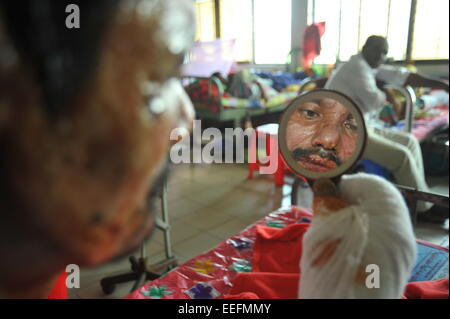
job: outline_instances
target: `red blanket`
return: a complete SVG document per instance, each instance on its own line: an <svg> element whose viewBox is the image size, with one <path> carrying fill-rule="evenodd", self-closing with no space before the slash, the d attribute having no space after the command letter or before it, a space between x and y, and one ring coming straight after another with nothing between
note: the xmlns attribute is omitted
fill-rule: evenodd
<svg viewBox="0 0 450 319"><path fill-rule="evenodd" d="M405 290L404 295L407 299L449 299L449 277L440 280L432 281L413 282L408 284Z"/></svg>
<svg viewBox="0 0 450 319"><path fill-rule="evenodd" d="M172 271L157 279L146 284L126 297L136 299L175 299L192 298L196 299L215 298L282 298L297 298L299 278L299 262L301 251L301 241L311 219L311 213L303 209L293 207L274 212L221 243L211 250L193 258ZM427 266L433 267L437 266L429 263L428 255L440 252L424 251L424 256L420 257L423 262L415 269L414 278L426 278L421 280L431 278L437 272ZM431 288L435 296L441 291L448 296L448 290L439 285ZM409 291L418 287L423 287L422 283L415 283L407 287L406 297L413 298ZM431 296L430 290L415 292L416 299L420 293L422 297ZM448 254L448 250L443 249L441 253Z"/></svg>
<svg viewBox="0 0 450 319"><path fill-rule="evenodd" d="M282 229L263 226L257 226L256 240L254 245L253 260L253 272L238 274L234 281L234 285L229 294L224 298L238 298L285 299L296 299L298 295L299 275L299 262L301 255L301 243L304 232L308 229L308 224L294 224ZM405 289L404 298L409 299L426 299L449 298L449 288L448 277L440 280L409 283Z"/></svg>
<svg viewBox="0 0 450 319"><path fill-rule="evenodd" d="M302 224L292 224L282 229L265 226L256 226L257 238L254 245L253 258L253 272L292 273L299 273L299 263L301 252L303 235L310 224L300 223Z"/></svg>

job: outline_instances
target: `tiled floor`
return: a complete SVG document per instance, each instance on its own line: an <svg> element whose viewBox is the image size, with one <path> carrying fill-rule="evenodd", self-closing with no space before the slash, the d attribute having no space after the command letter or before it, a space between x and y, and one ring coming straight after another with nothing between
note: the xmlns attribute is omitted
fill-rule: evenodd
<svg viewBox="0 0 450 319"><path fill-rule="evenodd" d="M243 164L199 164L191 165L183 164L174 166L168 186L168 208L170 219L173 251L179 262L182 263L199 254L208 251L223 240L240 231L253 222L282 206L290 204L290 186L275 187L271 177L266 175L257 176L252 180L247 180L247 166ZM129 260L125 258L117 262L93 269L81 269L81 288L75 289L69 289L69 297L74 298L120 298L129 293L133 283L119 284L112 295L106 295L102 292L99 282L104 277L129 271L130 267ZM423 224L416 227L416 233L419 238L439 244L448 244L448 220L445 226L427 225ZM156 230L153 236L146 244L147 257L152 261L158 262L164 258L164 239L161 231ZM432 191L448 194L448 177L431 179L430 183L434 186ZM139 251L133 255L138 256Z"/></svg>

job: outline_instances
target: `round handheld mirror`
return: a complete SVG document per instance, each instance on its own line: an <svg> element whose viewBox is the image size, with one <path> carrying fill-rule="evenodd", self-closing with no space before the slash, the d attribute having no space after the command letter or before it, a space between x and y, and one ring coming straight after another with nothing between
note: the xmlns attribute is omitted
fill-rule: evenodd
<svg viewBox="0 0 450 319"><path fill-rule="evenodd" d="M301 95L291 102L281 117L278 134L278 141L281 154L285 162L294 173L308 179L329 178L333 179L351 170L360 158L365 148L367 133L362 114L356 104L345 95L335 91L320 89Z"/></svg>

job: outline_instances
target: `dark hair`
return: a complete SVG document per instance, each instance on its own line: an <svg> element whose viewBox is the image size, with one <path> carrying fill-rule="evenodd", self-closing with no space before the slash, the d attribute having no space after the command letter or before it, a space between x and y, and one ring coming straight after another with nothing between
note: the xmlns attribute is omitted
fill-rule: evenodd
<svg viewBox="0 0 450 319"><path fill-rule="evenodd" d="M1 19L5 28L6 33L24 65L28 66L37 85L41 90L42 103L50 115L57 114L72 96L81 88L85 81L94 70L97 63L101 41L107 23L114 12L120 0L22 0L18 1L10 0L0 0ZM80 28L66 28L66 18L71 14L66 12L66 7L70 4L78 5L80 16Z"/></svg>
<svg viewBox="0 0 450 319"><path fill-rule="evenodd" d="M386 43L387 45L387 39L384 37L376 35L373 35L368 37L362 49L363 51L367 50L371 50L376 47L380 47L385 45Z"/></svg>

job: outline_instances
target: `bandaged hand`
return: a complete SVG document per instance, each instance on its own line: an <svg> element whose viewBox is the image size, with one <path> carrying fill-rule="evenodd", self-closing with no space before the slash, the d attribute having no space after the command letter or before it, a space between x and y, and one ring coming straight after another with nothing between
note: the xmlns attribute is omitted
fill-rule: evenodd
<svg viewBox="0 0 450 319"><path fill-rule="evenodd" d="M311 226L305 234L300 266L301 274L299 294L300 298L399 298L408 279L416 258L416 245L408 210L400 193L392 184L377 176L364 174L342 176L340 183L336 185L329 180L317 180L313 188L314 196L313 208L314 216ZM378 269L377 278L370 278L367 269ZM368 278L373 281L368 283Z"/></svg>

